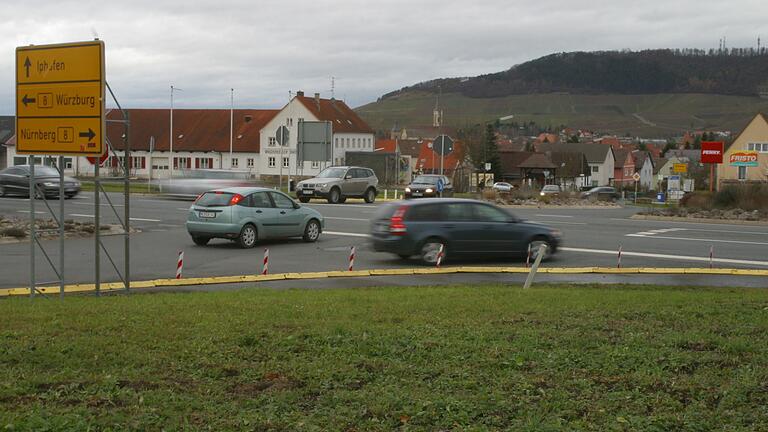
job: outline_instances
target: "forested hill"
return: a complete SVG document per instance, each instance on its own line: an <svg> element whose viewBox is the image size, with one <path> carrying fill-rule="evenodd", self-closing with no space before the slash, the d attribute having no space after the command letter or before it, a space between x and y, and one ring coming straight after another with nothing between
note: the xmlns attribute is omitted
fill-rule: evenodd
<svg viewBox="0 0 768 432"><path fill-rule="evenodd" d="M470 78L458 78L442 79L425 82L384 95L382 99L414 91L457 93L473 98L492 98L526 94L562 92L577 94L630 94L697 93L747 96L768 95L768 49L734 49L723 50L649 50L637 52L626 51L561 53L547 56L515 66L507 71Z"/></svg>

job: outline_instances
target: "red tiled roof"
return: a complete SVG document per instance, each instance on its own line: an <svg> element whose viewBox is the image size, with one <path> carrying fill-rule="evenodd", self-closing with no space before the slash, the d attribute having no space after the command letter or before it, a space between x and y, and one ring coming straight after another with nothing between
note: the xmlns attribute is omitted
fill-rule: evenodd
<svg viewBox="0 0 768 432"><path fill-rule="evenodd" d="M517 166L520 168L527 168L550 169L554 169L558 166L554 164L548 156L542 153L533 153Z"/></svg>
<svg viewBox="0 0 768 432"><path fill-rule="evenodd" d="M173 146L174 151L191 151L204 152L209 151L228 152L230 139L230 109L176 109L173 113L173 129L174 133ZM169 151L170 109L129 109L130 130L129 134L131 149L148 151L150 139L155 138L155 151ZM235 109L233 117L233 152L260 152L260 131L280 110L263 110ZM123 150L122 135L124 131L123 123L107 123L108 139L116 150ZM107 120L121 120L122 116L119 110L112 110L107 113Z"/></svg>
<svg viewBox="0 0 768 432"><path fill-rule="evenodd" d="M374 151L389 153L393 153L397 152L397 140L393 139L378 139L375 146Z"/></svg>
<svg viewBox="0 0 768 432"><path fill-rule="evenodd" d="M342 101L333 99L319 99L319 101L312 97L302 96L295 96L316 118L322 121L329 121L333 123L333 133L373 133L371 127L363 120L350 108Z"/></svg>

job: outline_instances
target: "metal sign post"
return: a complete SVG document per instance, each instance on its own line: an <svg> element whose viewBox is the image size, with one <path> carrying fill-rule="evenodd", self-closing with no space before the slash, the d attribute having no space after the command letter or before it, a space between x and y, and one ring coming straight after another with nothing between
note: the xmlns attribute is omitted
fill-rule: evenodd
<svg viewBox="0 0 768 432"><path fill-rule="evenodd" d="M440 175L444 175L444 159L445 155L451 153L453 149L453 140L449 136L445 135L441 135L436 138L435 143L440 154Z"/></svg>
<svg viewBox="0 0 768 432"><path fill-rule="evenodd" d="M276 141L280 147L279 174L279 187L282 191L283 169L283 161L284 147L288 145L289 141L289 129L285 126L280 126L276 132ZM290 163L289 165L289 177L290 175ZM289 152L289 158L290 156L290 150Z"/></svg>

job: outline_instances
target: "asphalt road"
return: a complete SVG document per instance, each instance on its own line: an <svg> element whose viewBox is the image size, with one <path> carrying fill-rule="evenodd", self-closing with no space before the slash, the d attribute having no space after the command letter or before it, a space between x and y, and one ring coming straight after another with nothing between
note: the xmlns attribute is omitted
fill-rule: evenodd
<svg viewBox="0 0 768 432"><path fill-rule="evenodd" d="M185 252L184 277L197 277L260 273L264 248L269 248L271 273L338 270L346 269L350 246L356 246L356 269L411 267L420 265L415 259L406 260L373 251L367 241L368 226L378 204L369 205L357 200L349 200L346 204L330 205L318 201L307 204L321 212L326 218L326 231L317 243L307 244L298 239L260 243L255 249L243 250L226 240L213 240L206 248L194 245L186 232L184 225L190 202L147 196L132 196L131 201L131 224L142 232L131 235L131 280L166 278L174 277L178 251ZM622 247L622 267L707 267L710 246L714 247L715 267L753 268L768 269L768 226L759 226L634 220L629 218L637 211L633 208L568 209L552 208L513 208L512 212L521 217L561 228L564 236L564 248L546 266L617 266L617 248ZM0 289L29 285L29 243L0 244ZM65 240L65 279L67 283L86 283L94 280L94 241L90 238ZM65 219L94 220L94 194L85 192L74 199L65 201ZM29 217L29 201L23 198L0 198L0 215ZM104 244L122 270L123 254L123 236L104 237ZM48 282L57 279L42 254L37 253L37 282ZM454 262L449 264L484 265L523 265L522 261L487 260ZM102 282L117 281L117 276L106 257L102 255ZM49 239L42 243L54 263L58 263L58 242ZM102 198L102 223L116 223L115 215ZM123 204L121 194L109 194L122 218ZM39 200L36 204L37 218L49 217L45 207ZM58 201L52 200L51 206L58 210Z"/></svg>

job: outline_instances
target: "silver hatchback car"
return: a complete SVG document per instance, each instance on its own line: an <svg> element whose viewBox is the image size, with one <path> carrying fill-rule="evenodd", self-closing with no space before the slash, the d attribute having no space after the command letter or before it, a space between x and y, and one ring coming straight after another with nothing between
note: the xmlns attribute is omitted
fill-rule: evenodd
<svg viewBox="0 0 768 432"><path fill-rule="evenodd" d="M284 193L266 188L252 187L235 187L205 192L199 196L195 202L189 209L186 227L195 244L204 246L213 238L221 238L235 241L243 248L255 247L257 240L272 238L302 237L305 242L316 242L325 226L322 214L313 209L301 206Z"/></svg>
<svg viewBox="0 0 768 432"><path fill-rule="evenodd" d="M373 203L376 197L378 184L378 180L373 170L369 168L350 166L333 166L325 169L313 178L299 182L296 187L296 195L300 202L306 203L312 198L322 198L333 204L345 202L348 197L362 198L368 203Z"/></svg>

